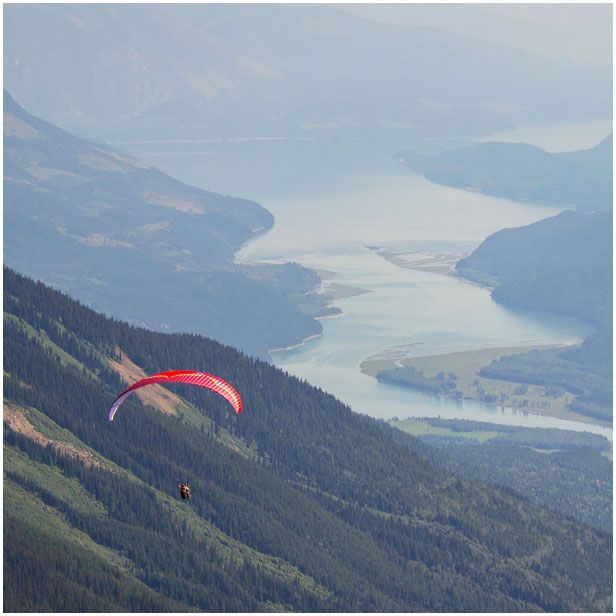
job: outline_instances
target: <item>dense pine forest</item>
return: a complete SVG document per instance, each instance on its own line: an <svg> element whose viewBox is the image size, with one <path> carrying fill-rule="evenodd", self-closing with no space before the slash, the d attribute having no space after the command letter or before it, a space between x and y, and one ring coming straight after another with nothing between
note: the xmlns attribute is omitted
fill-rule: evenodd
<svg viewBox="0 0 616 616"><path fill-rule="evenodd" d="M606 437L588 432L541 428L529 428L459 419L425 417L407 420L393 419L383 425L383 429L398 428L389 432L393 439L416 450L416 438L409 435L413 423L427 424L430 429L417 437L434 447L425 455L436 465L457 474L478 479L494 485L511 487L526 498L583 522L596 529L612 534L613 527L613 477L612 444Z"/></svg>
<svg viewBox="0 0 616 616"><path fill-rule="evenodd" d="M399 443L375 420L357 414L328 394L268 364L198 335L154 333L102 316L65 295L4 268L4 611L283 611L406 612L612 611L612 536L535 504L515 492L454 474L431 463L432 447L410 437ZM243 398L244 410L237 416L212 392L185 385L168 386L167 392L181 397L170 414L131 395L110 424L106 415L112 400L126 385L117 368L129 364L146 374L172 369L205 370L231 382ZM177 478L190 481L194 497L188 504L177 497Z"/></svg>

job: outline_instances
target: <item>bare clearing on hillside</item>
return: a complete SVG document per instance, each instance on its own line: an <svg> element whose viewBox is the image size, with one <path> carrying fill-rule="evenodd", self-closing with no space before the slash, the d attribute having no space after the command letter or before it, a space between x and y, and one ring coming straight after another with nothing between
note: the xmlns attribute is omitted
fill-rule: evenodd
<svg viewBox="0 0 616 616"><path fill-rule="evenodd" d="M176 408L179 406L185 406L180 397L157 384L154 384L137 390L135 393L143 403L149 405L166 414L171 415L176 415ZM107 360L112 368L119 373L129 387L140 379L150 377L123 352L119 349L117 349L120 361L109 358Z"/></svg>
<svg viewBox="0 0 616 616"><path fill-rule="evenodd" d="M50 444L62 455L78 460L89 466L102 466L99 462L95 460L89 452L68 442L49 439L36 429L25 416L22 410L8 404L3 404L3 419L9 426L12 430L21 434L45 447Z"/></svg>

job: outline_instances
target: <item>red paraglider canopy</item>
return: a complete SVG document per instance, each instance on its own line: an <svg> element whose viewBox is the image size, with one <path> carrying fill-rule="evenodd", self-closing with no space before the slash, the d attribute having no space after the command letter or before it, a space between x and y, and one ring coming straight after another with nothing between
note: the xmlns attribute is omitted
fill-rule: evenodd
<svg viewBox="0 0 616 616"><path fill-rule="evenodd" d="M242 408L242 402L240 396L234 388L222 379L213 375L196 371L169 371L156 374L138 381L132 385L118 396L113 403L109 412L109 421L113 421L116 411L125 398L138 388L152 384L159 383L166 383L175 382L193 384L212 390L222 396L230 402L237 414L241 412Z"/></svg>

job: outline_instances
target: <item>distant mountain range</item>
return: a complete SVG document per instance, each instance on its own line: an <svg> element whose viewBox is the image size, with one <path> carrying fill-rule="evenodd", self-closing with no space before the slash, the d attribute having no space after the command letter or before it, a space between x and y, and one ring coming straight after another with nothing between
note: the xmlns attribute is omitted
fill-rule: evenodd
<svg viewBox="0 0 616 616"><path fill-rule="evenodd" d="M432 182L514 200L572 207L586 211L593 211L612 208L613 138L611 134L595 146L587 150L558 153L550 153L538 147L526 144L491 142L446 151L437 155L419 154L411 150L402 150L395 157L412 170L422 174Z"/></svg>
<svg viewBox="0 0 616 616"><path fill-rule="evenodd" d="M273 216L256 202L216 194L190 187L133 158L96 143L79 139L26 112L4 91L4 262L71 294L106 314L158 330L198 332L264 358L268 349L292 345L322 330L314 315L326 313L325 299L304 296L320 282L317 275L295 264L262 267L234 264L234 252L242 243L273 227Z"/></svg>
<svg viewBox="0 0 616 616"><path fill-rule="evenodd" d="M375 136L456 137L484 135L520 123L577 122L610 117L612 110L611 67L597 68L577 66L569 62L527 53L514 48L431 28L376 23L326 5L229 4L225 3L165 4L76 4L7 4L4 8L4 87L30 111L69 130L106 139L153 138L260 136Z"/></svg>
<svg viewBox="0 0 616 616"><path fill-rule="evenodd" d="M470 612L612 612L612 536L530 502L510 489L491 486L439 469L428 459L443 456L417 440L386 429L383 423L356 413L329 395L267 364L197 335L156 333L108 319L58 292L4 268L4 356L3 607L6 612ZM228 403L211 392L186 384L159 388L160 397L142 401L137 394L124 402L112 425L107 419L107 409L128 378L181 366L186 369L206 369L234 384L245 406L240 416L228 411ZM177 494L177 478L190 481L193 500L185 504Z"/></svg>

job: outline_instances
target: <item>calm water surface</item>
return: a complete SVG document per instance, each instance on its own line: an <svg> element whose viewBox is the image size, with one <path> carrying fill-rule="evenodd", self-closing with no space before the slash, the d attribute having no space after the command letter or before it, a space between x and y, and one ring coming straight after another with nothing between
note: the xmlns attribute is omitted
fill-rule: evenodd
<svg viewBox="0 0 616 616"><path fill-rule="evenodd" d="M296 261L308 267L335 272L335 282L361 288L369 292L335 301L345 316L322 320L324 335L291 350L271 353L274 364L337 396L357 412L380 418L419 416L458 417L516 425L583 429L611 436L611 429L563 421L510 409L441 399L376 381L360 372L359 362L373 355L402 347L407 357L507 345L570 343L581 341L590 331L589 327L572 319L528 311L507 309L493 302L488 290L450 276L401 267L411 261L438 256L452 260L469 253L489 234L503 228L525 225L560 212L558 208L513 202L435 185L403 168L391 158L395 152L412 144L393 141L355 141L273 140L262 140L123 144L123 148L180 179L209 190L257 200L275 215L275 229L249 243L237 255L240 260L277 262ZM376 253L376 248L401 256L398 266ZM560 149L568 149L560 135Z"/></svg>

